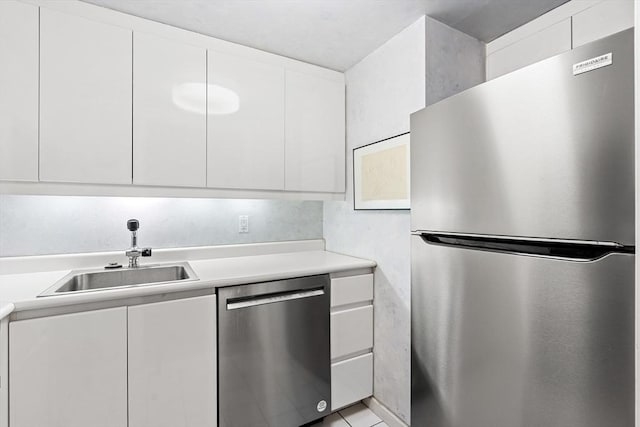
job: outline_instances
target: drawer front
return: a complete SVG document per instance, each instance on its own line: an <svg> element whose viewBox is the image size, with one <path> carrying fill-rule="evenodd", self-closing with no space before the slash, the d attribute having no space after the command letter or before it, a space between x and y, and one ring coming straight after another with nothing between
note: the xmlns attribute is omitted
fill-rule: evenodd
<svg viewBox="0 0 640 427"><path fill-rule="evenodd" d="M331 284L331 307L334 307L361 302L373 301L373 274L366 274L364 275L336 278L332 279Z"/></svg>
<svg viewBox="0 0 640 427"><path fill-rule="evenodd" d="M368 353L355 358L332 364L331 371L331 375L332 383L331 387L332 399L331 410L334 411L359 401L372 395L373 387L373 353Z"/></svg>
<svg viewBox="0 0 640 427"><path fill-rule="evenodd" d="M331 358L334 359L358 352L364 351L373 347L373 305L331 313Z"/></svg>

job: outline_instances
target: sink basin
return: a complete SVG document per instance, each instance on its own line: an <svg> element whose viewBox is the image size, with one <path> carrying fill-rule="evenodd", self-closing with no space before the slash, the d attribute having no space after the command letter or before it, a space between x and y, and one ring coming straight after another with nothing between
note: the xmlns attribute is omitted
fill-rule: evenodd
<svg viewBox="0 0 640 427"><path fill-rule="evenodd" d="M73 271L42 293L39 297L100 290L156 284L167 282L179 282L199 280L187 262L168 265L152 265L133 268L80 270Z"/></svg>

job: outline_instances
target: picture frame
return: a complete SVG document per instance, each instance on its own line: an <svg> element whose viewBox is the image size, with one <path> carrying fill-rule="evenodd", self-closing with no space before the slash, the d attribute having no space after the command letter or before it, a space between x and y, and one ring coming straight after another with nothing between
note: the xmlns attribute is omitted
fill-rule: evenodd
<svg viewBox="0 0 640 427"><path fill-rule="evenodd" d="M354 199L354 210L410 210L410 132L401 134L353 149L353 177Z"/></svg>

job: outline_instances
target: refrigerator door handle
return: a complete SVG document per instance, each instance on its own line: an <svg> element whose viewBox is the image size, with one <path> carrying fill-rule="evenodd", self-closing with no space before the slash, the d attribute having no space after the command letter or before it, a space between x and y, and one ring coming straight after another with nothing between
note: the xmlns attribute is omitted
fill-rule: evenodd
<svg viewBox="0 0 640 427"><path fill-rule="evenodd" d="M417 233L425 243L442 246L456 247L464 249L481 250L495 252L579 261L593 261L612 253L635 253L635 246L624 246L614 242L605 242L535 238L526 238L472 234L428 232Z"/></svg>

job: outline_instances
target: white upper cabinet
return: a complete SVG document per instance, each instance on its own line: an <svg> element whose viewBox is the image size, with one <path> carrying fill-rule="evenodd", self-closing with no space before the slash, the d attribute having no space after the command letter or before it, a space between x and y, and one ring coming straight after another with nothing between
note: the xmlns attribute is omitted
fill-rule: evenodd
<svg viewBox="0 0 640 427"><path fill-rule="evenodd" d="M43 8L41 12L40 35L40 180L45 181L120 184L131 184L132 168L132 34L130 30Z"/></svg>
<svg viewBox="0 0 640 427"><path fill-rule="evenodd" d="M630 28L634 26L634 1L630 0L605 0L573 16L573 48L577 47L618 32Z"/></svg>
<svg viewBox="0 0 640 427"><path fill-rule="evenodd" d="M0 1L0 56L2 64L0 68L0 127L0 180L38 181L38 24L38 7L15 1Z"/></svg>
<svg viewBox="0 0 640 427"><path fill-rule="evenodd" d="M285 154L285 189L292 191L331 192L345 192L345 90L343 78L329 79L288 69L286 73Z"/></svg>
<svg viewBox="0 0 640 427"><path fill-rule="evenodd" d="M9 324L9 375L10 427L127 427L127 308L117 308L15 321ZM3 378L3 388L8 380Z"/></svg>
<svg viewBox="0 0 640 427"><path fill-rule="evenodd" d="M487 79L489 80L511 72L531 64L562 53L571 50L572 31L571 26L571 18L567 18L542 30L522 40L494 52L487 57Z"/></svg>
<svg viewBox="0 0 640 427"><path fill-rule="evenodd" d="M0 57L7 59L0 68L0 153L0 181L31 181L63 184L37 185L36 194L151 195L313 198L332 199L345 192L345 74L79 2L27 2L0 0ZM19 194L27 183L5 182L2 187ZM80 187L66 184L104 184Z"/></svg>
<svg viewBox="0 0 640 427"><path fill-rule="evenodd" d="M206 54L206 49L175 42L160 37L135 32L134 36L133 83L133 183L140 185L185 186L206 187Z"/></svg>
<svg viewBox="0 0 640 427"><path fill-rule="evenodd" d="M627 29L634 26L634 0L571 0L559 7L512 31L487 44L487 79L489 80L531 64Z"/></svg>
<svg viewBox="0 0 640 427"><path fill-rule="evenodd" d="M278 190L284 190L284 146L285 72L282 66L272 65L209 50L209 105L208 118L209 122L208 143L208 187L224 188Z"/></svg>

